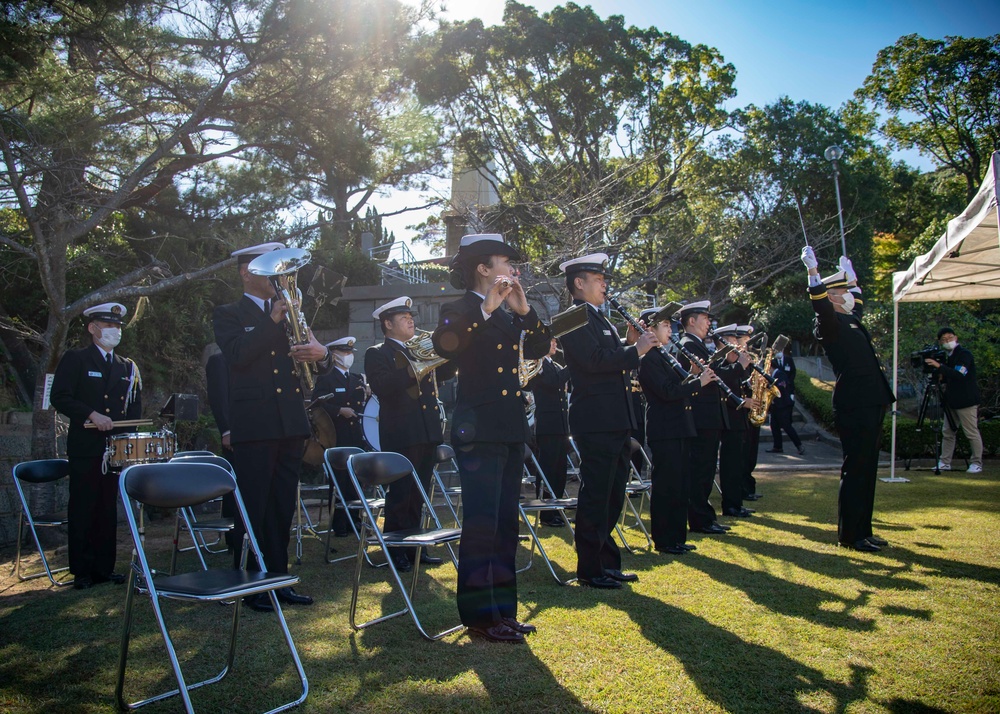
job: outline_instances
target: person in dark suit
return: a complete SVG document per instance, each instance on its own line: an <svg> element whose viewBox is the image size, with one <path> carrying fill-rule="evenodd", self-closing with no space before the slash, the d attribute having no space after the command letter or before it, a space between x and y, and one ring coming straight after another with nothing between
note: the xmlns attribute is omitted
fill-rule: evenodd
<svg viewBox="0 0 1000 714"><path fill-rule="evenodd" d="M753 474L757 464L759 451L759 441L761 426L749 421L745 443L744 472L742 484L743 501L758 501L763 495L756 493L756 480ZM753 325L738 325L737 332L742 346L746 347L754 330Z"/></svg>
<svg viewBox="0 0 1000 714"><path fill-rule="evenodd" d="M569 369L553 361L558 349L558 342L553 337L548 355L544 358L541 370L528 384L527 388L535 397L535 438L539 464L554 493L545 496L540 479L536 486L536 498L563 498L567 479L568 433L568 412L567 387L570 377ZM565 526L562 517L557 513L546 511L541 514L541 523L550 526Z"/></svg>
<svg viewBox="0 0 1000 714"><path fill-rule="evenodd" d="M248 562L247 568L279 573L288 573L288 548L291 524L296 504L298 478L306 439L311 431L304 404L305 396L293 362L316 362L322 374L333 368L329 350L310 334L308 343L290 347L284 326L288 306L276 294L267 276L252 274L247 267L254 258L285 246L279 243L269 243L235 251L244 294L236 303L216 307L213 316L214 335L229 369L229 413L234 464L239 488L260 547L264 563ZM312 598L295 592L293 588L283 588L277 592L282 602L293 604L312 604ZM267 595L247 598L247 605L256 610L265 611L272 609ZM234 543L242 543L244 532L243 523L238 518L234 530ZM238 568L241 549L237 548L233 558Z"/></svg>
<svg viewBox="0 0 1000 714"><path fill-rule="evenodd" d="M651 533L655 549L659 552L680 555L697 548L687 543L688 477L689 444L696 432L690 400L715 377L712 370L704 370L697 379L685 384L660 349L652 349L641 358L638 375L646 400L646 435L652 454L650 511ZM672 333L671 318L674 306L654 308L642 312L639 319L657 338L661 344L668 344Z"/></svg>
<svg viewBox="0 0 1000 714"><path fill-rule="evenodd" d="M749 426L748 414L750 410L759 406L759 402L752 398L746 383L750 373L750 358L746 353L730 352L715 372L731 391L744 399L739 406L732 400L727 398L725 405L728 413L728 428L723 431L720 438L719 479L722 496L722 511L724 515L734 517L749 517L753 512L743 507L743 485L746 463L746 443ZM719 347L729 344L739 345L738 325L734 323L714 329L713 336Z"/></svg>
<svg viewBox="0 0 1000 714"><path fill-rule="evenodd" d="M215 352L206 361L206 386L209 405L220 435L222 455L230 464L234 464L229 421L229 374L222 352ZM223 495L221 511L223 517L235 517L236 513L235 499L232 493ZM231 553L235 550L234 532L230 530L225 533L225 539Z"/></svg>
<svg viewBox="0 0 1000 714"><path fill-rule="evenodd" d="M775 379L781 394L772 401L770 412L770 425L773 441L773 448L766 450L770 453L783 453L782 429L786 432L800 455L805 453L804 447L792 423L792 418L794 403L796 368L791 354L776 354L772 364L772 375Z"/></svg>
<svg viewBox="0 0 1000 714"><path fill-rule="evenodd" d="M633 409L630 372L639 366L639 358L659 343L651 331L637 336L630 326L629 340L633 345L623 346L616 329L598 309L606 302L608 255L596 253L562 263L559 268L566 274L566 284L575 304L588 304L588 324L561 337L573 386L569 414L570 428L581 452L581 488L579 492L575 534L577 557L577 577L582 584L598 588L621 588L623 582L636 582L639 576L621 571L621 554L611 535L623 508L631 454L631 437L638 424Z"/></svg>
<svg viewBox="0 0 1000 714"><path fill-rule="evenodd" d="M971 449L971 458L967 473L982 473L983 442L978 427L978 415L980 398L975 362L972 352L961 346L953 329L949 327L942 327L938 332L938 341L948 355L944 364L928 357L923 362L936 371L936 376L943 388L944 406L948 413L942 424L942 441L938 470L946 471L951 470L958 426L964 432Z"/></svg>
<svg viewBox="0 0 1000 714"><path fill-rule="evenodd" d="M498 234L465 235L452 262L451 284L467 291L460 299L444 304L432 339L437 354L454 362L459 374L457 397L452 420L451 439L457 456L462 490L463 523L459 554L457 599L460 617L471 633L492 641L519 643L536 627L517 621L517 585L515 559L518 533L518 508L522 470L529 433L518 370L520 359L542 359L549 351L551 333L528 302L510 262L520 257Z"/></svg>
<svg viewBox="0 0 1000 714"><path fill-rule="evenodd" d="M350 372L354 357L356 338L349 336L331 342L326 345L333 357L334 367L330 372L317 378L314 393L316 399L327 397L318 408L323 409L329 416L335 429L336 446L365 448L361 418L365 403L369 395L364 380L361 375ZM339 537L346 536L348 531L348 514L344 508L335 508L332 523L335 535ZM349 501L356 499L357 495L347 472L337 472L335 476L341 491ZM360 517L357 511L351 515L358 521ZM332 508L333 491L330 495Z"/></svg>
<svg viewBox="0 0 1000 714"><path fill-rule="evenodd" d="M114 352L121 339L122 320L127 309L119 303L106 303L83 310L91 343L86 348L66 351L57 366L52 385L50 399L54 408L70 420L67 444L69 467L68 540L69 570L74 576L74 588L84 589L103 582L124 582L124 576L114 572L116 554L118 477L103 468L108 436L134 430L113 427L113 421L136 419L141 416L141 377L135 362ZM89 429L84 426L88 422L97 427Z"/></svg>
<svg viewBox="0 0 1000 714"><path fill-rule="evenodd" d="M385 338L384 342L369 348L365 355L365 372L372 391L379 400L379 438L381 450L401 453L412 463L425 490L429 490L434 468L436 447L443 442L443 435L437 381L451 378L456 372L453 364L444 364L426 373L418 381L410 362L420 365L405 343L415 335L412 300L404 295L379 307L371 315L378 323ZM420 527L423 500L410 479L403 479L392 484L387 495L385 511L385 530L392 531ZM411 571L416 549L396 549L391 554L398 571ZM438 565L441 559L422 550L421 563Z"/></svg>
<svg viewBox="0 0 1000 714"><path fill-rule="evenodd" d="M691 397L692 410L696 428L696 434L691 441L688 466L691 476L691 487L689 494L688 518L691 531L713 535L724 534L729 527L718 524L716 511L709 500L714 482L722 433L729 426L726 398L713 380ZM679 316L683 331L680 343L693 355L707 364L710 360L710 353L704 342L711 327L711 304L708 300L689 303L680 309ZM700 372L683 354L678 354L678 359L687 371Z"/></svg>
<svg viewBox="0 0 1000 714"><path fill-rule="evenodd" d="M872 532L872 519L882 426L887 408L895 399L867 331L854 312L856 280L848 259L841 258L844 269L824 279L820 278L813 248L805 246L800 257L808 271L811 303L816 316L814 334L823 346L837 376L833 396L834 418L844 455L839 494L838 539L841 544L862 551L877 551L887 542Z"/></svg>

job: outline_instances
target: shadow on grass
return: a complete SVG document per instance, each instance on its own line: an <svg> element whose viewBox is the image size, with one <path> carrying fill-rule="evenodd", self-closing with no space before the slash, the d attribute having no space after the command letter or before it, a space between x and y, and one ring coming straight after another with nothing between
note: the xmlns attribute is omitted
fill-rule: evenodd
<svg viewBox="0 0 1000 714"><path fill-rule="evenodd" d="M833 711L844 712L850 703L867 699L866 679L873 670L852 665L850 682L845 684L828 678L819 670L802 664L772 649L747 641L686 611L633 591L630 596L616 604L639 626L642 634L650 643L676 657L701 693L726 711L754 711L815 712L815 708L802 700L824 694L834 700Z"/></svg>

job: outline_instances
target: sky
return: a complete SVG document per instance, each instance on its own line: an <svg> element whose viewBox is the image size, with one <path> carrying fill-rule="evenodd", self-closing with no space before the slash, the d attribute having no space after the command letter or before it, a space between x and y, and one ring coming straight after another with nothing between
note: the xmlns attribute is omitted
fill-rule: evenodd
<svg viewBox="0 0 1000 714"><path fill-rule="evenodd" d="M835 2L776 0L594 0L577 4L590 5L599 16L623 15L627 24L669 32L688 42L713 46L736 68L737 97L727 104L727 108L769 104L783 96L839 108L866 79L879 50L895 43L900 36L913 33L939 39L949 35L983 37L1000 33L1000 5L994 0L913 0L909 2L898 0L842 0ZM505 0L448 0L441 15L447 19L466 20L477 16L487 25L501 23ZM420 195L395 193L374 201L381 213L424 203ZM405 215L384 220L383 226L403 240L413 232L406 227L422 221L426 213ZM930 162L913 151L899 156L912 165L930 170ZM564 2L521 0L543 13ZM446 198L450 184L436 186L436 196ZM416 257L427 257L426 249L414 247Z"/></svg>

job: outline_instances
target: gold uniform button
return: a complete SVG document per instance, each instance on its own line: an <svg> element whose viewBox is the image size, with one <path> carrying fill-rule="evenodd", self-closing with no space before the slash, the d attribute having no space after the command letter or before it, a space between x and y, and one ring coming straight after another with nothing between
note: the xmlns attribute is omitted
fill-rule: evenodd
<svg viewBox="0 0 1000 714"><path fill-rule="evenodd" d="M300 393L300 389L298 388L295 389L296 393Z"/></svg>
<svg viewBox="0 0 1000 714"><path fill-rule="evenodd" d="M104 397L106 399L110 398L109 397L109 395L105 394Z"/></svg>
<svg viewBox="0 0 1000 714"><path fill-rule="evenodd" d="M514 395L520 397L522 392L518 391Z"/></svg>
<svg viewBox="0 0 1000 714"><path fill-rule="evenodd" d="M511 369L512 374L517 374L518 372L517 368L516 367Z"/></svg>
<svg viewBox="0 0 1000 714"><path fill-rule="evenodd" d="M282 389L281 388L277 388L276 391L276 393L280 394L282 393Z"/></svg>
<svg viewBox="0 0 1000 714"><path fill-rule="evenodd" d="M506 396L508 392L507 391L505 388L501 393L504 396Z"/></svg>
<svg viewBox="0 0 1000 714"><path fill-rule="evenodd" d="M474 327L472 328L478 328L478 323L476 323L474 322L472 326Z"/></svg>
<svg viewBox="0 0 1000 714"><path fill-rule="evenodd" d="M502 373L503 371L503 367L498 367L498 373Z"/></svg>
<svg viewBox="0 0 1000 714"><path fill-rule="evenodd" d="M514 351L518 351L518 345L514 344L512 347Z"/></svg>
<svg viewBox="0 0 1000 714"><path fill-rule="evenodd" d="M422 405L422 409L425 410L427 409L427 405Z"/></svg>
<svg viewBox="0 0 1000 714"><path fill-rule="evenodd" d="M466 329L468 330L466 331L471 332L472 330L472 328L470 327Z"/></svg>
<svg viewBox="0 0 1000 714"><path fill-rule="evenodd" d="M274 374L278 374L280 372L276 369L274 369L273 372Z"/></svg>
<svg viewBox="0 0 1000 714"><path fill-rule="evenodd" d="M275 351L271 351L271 356L276 356L276 355Z"/></svg>
<svg viewBox="0 0 1000 714"><path fill-rule="evenodd" d="M106 413L110 413L110 408L106 408Z"/></svg>
<svg viewBox="0 0 1000 714"><path fill-rule="evenodd" d="M502 344L498 344L497 347L498 350L502 349Z"/></svg>

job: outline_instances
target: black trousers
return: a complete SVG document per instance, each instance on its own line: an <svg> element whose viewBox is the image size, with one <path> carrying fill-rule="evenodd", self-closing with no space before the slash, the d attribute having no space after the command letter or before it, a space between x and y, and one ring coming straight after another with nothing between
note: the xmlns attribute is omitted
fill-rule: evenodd
<svg viewBox="0 0 1000 714"><path fill-rule="evenodd" d="M688 509L688 520L691 530L697 530L707 527L717 520L717 514L709 500L715 477L722 430L705 430L699 429L696 436L690 440L688 465L690 482Z"/></svg>
<svg viewBox="0 0 1000 714"><path fill-rule="evenodd" d="M424 502L410 477L393 482L388 489L384 514L384 528L386 532L420 527ZM410 461L417 473L421 484L428 493L433 473L436 445L427 443L408 446L395 450ZM394 549L394 554L401 555L406 554L412 561L417 549Z"/></svg>
<svg viewBox="0 0 1000 714"><path fill-rule="evenodd" d="M801 448L801 441L792 424L792 419L793 407L790 405L786 407L782 406L777 408L772 407L770 414L770 424L773 440L773 449L778 450L782 450L782 436L781 431L784 430L793 443L797 448Z"/></svg>
<svg viewBox="0 0 1000 714"><path fill-rule="evenodd" d="M102 473L103 456L89 457L74 457L69 459L68 547L70 572L75 576L105 578L113 572L116 559L118 472Z"/></svg>
<svg viewBox="0 0 1000 714"><path fill-rule="evenodd" d="M670 439L651 442L650 447L652 451L651 500L651 534L655 548L660 548L685 543L687 536L688 481L687 476L687 466L689 459L689 439Z"/></svg>
<svg viewBox="0 0 1000 714"><path fill-rule="evenodd" d="M721 433L719 465L719 479L722 496L722 510L742 508L743 490L743 484L746 468L746 449L745 445L747 430L726 430Z"/></svg>
<svg viewBox="0 0 1000 714"><path fill-rule="evenodd" d="M518 541L518 510L525 445L521 443L474 443L455 448L461 481L463 517L459 556L457 587L457 603L462 624L472 627L489 627L505 618L517 618L517 588L515 559Z"/></svg>
<svg viewBox="0 0 1000 714"><path fill-rule="evenodd" d="M838 504L838 538L841 543L850 544L873 535L872 522L882 428L886 407L881 405L851 409L837 409L834 414L835 424L839 433L844 457L841 474Z"/></svg>
<svg viewBox="0 0 1000 714"><path fill-rule="evenodd" d="M567 465L568 443L566 434L541 434L536 436L537 456L539 464L554 492L550 497L563 498L567 479ZM543 486L539 481L536 485L536 497L542 498Z"/></svg>
<svg viewBox="0 0 1000 714"><path fill-rule="evenodd" d="M233 460L239 488L267 570L276 573L288 573L288 547L290 539L290 529L296 505L298 477L305 445L303 436L284 439L242 442L233 445ZM234 532L235 543L242 544L245 528L240 519L236 518ZM251 570L263 569L252 557L248 559L247 568ZM239 565L241 547L237 547L234 556L235 566Z"/></svg>
<svg viewBox="0 0 1000 714"><path fill-rule="evenodd" d="M757 464L759 447L760 430L760 426L750 425L746 433L746 439L744 443L745 449L745 465L743 481L742 494L744 499L750 495L756 493L756 480L753 474Z"/></svg>
<svg viewBox="0 0 1000 714"><path fill-rule="evenodd" d="M625 431L585 433L576 437L581 459L581 482L576 519L575 542L578 559L577 577L589 579L603 576L607 569L621 569L621 554L612 534L623 507L631 453L629 429Z"/></svg>

